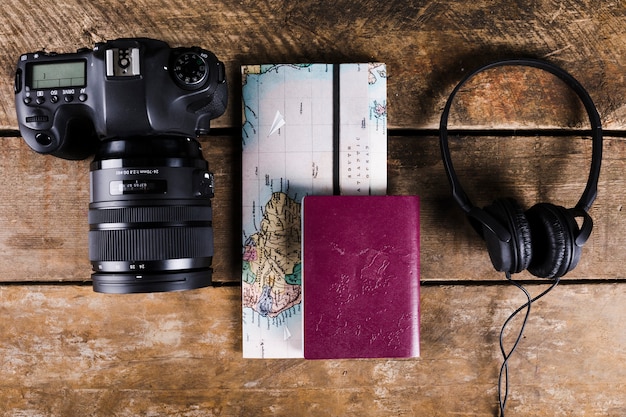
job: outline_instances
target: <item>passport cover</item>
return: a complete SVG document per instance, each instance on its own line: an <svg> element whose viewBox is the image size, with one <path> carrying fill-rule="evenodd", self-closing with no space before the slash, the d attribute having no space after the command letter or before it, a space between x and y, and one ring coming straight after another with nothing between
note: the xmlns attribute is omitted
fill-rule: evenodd
<svg viewBox="0 0 626 417"><path fill-rule="evenodd" d="M420 242L419 219L419 198L415 196L306 196L303 200L303 237L304 356L308 359L369 358L406 358L419 356L419 323L420 317L419 254Z"/></svg>

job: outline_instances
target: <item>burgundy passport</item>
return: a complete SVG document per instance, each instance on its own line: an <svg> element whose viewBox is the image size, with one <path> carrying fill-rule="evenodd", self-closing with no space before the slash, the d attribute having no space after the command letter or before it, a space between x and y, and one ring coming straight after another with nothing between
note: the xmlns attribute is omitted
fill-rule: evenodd
<svg viewBox="0 0 626 417"><path fill-rule="evenodd" d="M415 196L306 196L303 201L303 237L304 356L308 359L365 358L406 358L419 356L419 253L420 243L419 220L419 198Z"/></svg>

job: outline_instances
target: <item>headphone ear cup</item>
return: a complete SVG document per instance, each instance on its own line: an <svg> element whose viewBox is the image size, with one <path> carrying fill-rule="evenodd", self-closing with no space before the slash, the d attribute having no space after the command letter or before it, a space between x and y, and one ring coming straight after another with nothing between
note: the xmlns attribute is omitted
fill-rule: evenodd
<svg viewBox="0 0 626 417"><path fill-rule="evenodd" d="M580 232L576 221L565 208L547 203L539 203L529 209L525 214L530 226L532 243L532 260L527 270L536 277L552 279L559 278L575 268L580 258L581 250L575 243L575 238Z"/></svg>
<svg viewBox="0 0 626 417"><path fill-rule="evenodd" d="M501 271L513 273L517 273L527 268L530 263L532 253L530 228L523 210L514 199L508 198L495 200L491 205L484 208L484 210L508 230L511 234L511 239L507 242L502 241L491 231L487 227L483 227L483 236L486 242L490 258L494 267L497 271Z"/></svg>

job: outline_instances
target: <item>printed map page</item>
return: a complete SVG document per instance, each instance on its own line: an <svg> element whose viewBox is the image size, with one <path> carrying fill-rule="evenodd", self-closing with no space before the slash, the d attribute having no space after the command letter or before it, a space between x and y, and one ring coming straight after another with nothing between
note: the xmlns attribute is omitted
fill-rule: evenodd
<svg viewBox="0 0 626 417"><path fill-rule="evenodd" d="M384 194L386 189L386 76L384 64L346 64L340 66L340 98L341 114L339 147L333 135L334 123L333 110L337 96L332 89L337 85L336 74L331 64L273 65L251 65L242 67L243 97L242 144L242 224L243 264L242 273L243 334L243 356L249 358L282 358L303 357L303 319L301 259L301 200L306 195L328 195L333 193L334 151L339 153L339 182L348 194Z"/></svg>

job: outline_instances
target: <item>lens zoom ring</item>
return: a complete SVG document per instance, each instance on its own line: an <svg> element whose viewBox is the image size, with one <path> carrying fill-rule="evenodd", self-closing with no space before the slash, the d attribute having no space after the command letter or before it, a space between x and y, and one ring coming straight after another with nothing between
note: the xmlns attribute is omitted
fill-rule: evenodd
<svg viewBox="0 0 626 417"><path fill-rule="evenodd" d="M95 230L89 232L89 257L91 261L142 261L176 259L209 257L213 255L212 243L213 239L211 227L171 227L165 228L118 230Z"/></svg>
<svg viewBox="0 0 626 417"><path fill-rule="evenodd" d="M88 220L90 225L104 224L109 223L172 223L185 222L208 221L212 221L212 210L210 206L165 206L149 207L143 206L141 207L128 207L109 209L93 209L89 210Z"/></svg>

